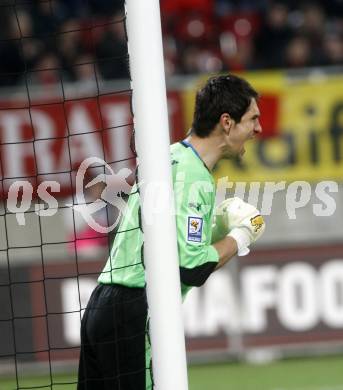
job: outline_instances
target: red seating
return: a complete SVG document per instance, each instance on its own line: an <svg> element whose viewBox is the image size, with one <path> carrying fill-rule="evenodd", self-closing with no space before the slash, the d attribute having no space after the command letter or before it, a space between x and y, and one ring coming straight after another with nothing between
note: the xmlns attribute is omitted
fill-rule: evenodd
<svg viewBox="0 0 343 390"><path fill-rule="evenodd" d="M258 32L260 25L261 21L260 19L260 15L256 13L236 13L232 14L228 14L221 18L220 19L220 25L221 31L229 31L233 33L239 39L250 38Z"/></svg>
<svg viewBox="0 0 343 390"><path fill-rule="evenodd" d="M213 13L214 5L214 0L160 0L161 14L168 15L175 14L182 15L180 14L190 12L197 11L201 13L208 14Z"/></svg>

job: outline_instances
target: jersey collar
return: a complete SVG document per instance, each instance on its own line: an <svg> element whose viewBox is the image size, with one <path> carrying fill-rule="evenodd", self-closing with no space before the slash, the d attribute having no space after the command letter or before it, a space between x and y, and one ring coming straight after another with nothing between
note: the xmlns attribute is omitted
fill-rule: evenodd
<svg viewBox="0 0 343 390"><path fill-rule="evenodd" d="M188 148L190 148L194 153L200 160L209 172L211 173L206 165L197 151L190 142L189 143L186 139L179 142L185 147Z"/></svg>

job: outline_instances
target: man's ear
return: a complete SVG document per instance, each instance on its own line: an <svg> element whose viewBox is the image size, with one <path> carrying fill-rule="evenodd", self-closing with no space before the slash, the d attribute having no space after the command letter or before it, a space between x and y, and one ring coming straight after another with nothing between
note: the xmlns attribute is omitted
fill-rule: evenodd
<svg viewBox="0 0 343 390"><path fill-rule="evenodd" d="M220 118L219 122L222 128L224 133L228 136L230 132L233 125L233 120L228 113L223 113L220 117Z"/></svg>

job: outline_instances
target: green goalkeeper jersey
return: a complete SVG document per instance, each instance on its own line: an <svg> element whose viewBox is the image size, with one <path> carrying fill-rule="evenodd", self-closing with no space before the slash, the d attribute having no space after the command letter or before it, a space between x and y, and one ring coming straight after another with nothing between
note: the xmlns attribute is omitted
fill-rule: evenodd
<svg viewBox="0 0 343 390"><path fill-rule="evenodd" d="M180 274L183 296L193 286L201 286L213 271L219 260L218 252L211 244L211 229L213 212L215 200L215 185L212 175L191 145L184 141L171 145L171 156L172 172L175 200L175 207ZM140 198L135 184L130 194L125 214L121 222L112 247L108 261L98 279L99 284L118 284L130 287L145 287L145 275L143 253L143 234L140 228Z"/></svg>

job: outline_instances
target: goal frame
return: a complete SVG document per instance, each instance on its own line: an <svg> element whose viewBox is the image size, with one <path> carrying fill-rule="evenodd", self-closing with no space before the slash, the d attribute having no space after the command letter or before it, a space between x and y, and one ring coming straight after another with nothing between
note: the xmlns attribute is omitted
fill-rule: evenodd
<svg viewBox="0 0 343 390"><path fill-rule="evenodd" d="M159 390L188 390L187 370L182 310L182 303L178 261L177 242L171 167L170 160L168 115L159 0L126 0L125 6L131 79L133 94L133 107L135 134L135 142L139 165L138 175L141 199L142 223L144 238L144 261L146 269L147 295L149 310L150 336L152 347L152 363L155 388Z"/></svg>

